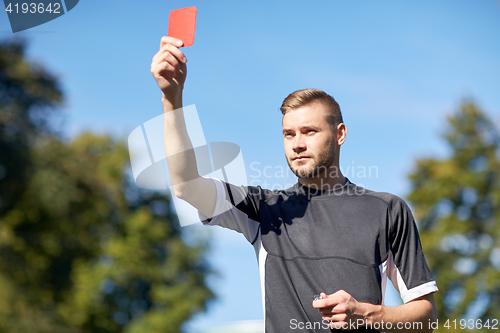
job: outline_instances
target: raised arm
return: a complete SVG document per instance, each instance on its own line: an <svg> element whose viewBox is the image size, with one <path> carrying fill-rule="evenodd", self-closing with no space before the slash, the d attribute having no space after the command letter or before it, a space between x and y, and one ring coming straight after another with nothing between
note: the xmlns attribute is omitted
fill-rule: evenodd
<svg viewBox="0 0 500 333"><path fill-rule="evenodd" d="M182 109L182 93L187 73L187 59L179 47L182 46L182 41L171 37L162 37L159 50L152 59L151 72L162 92L162 100L164 115L164 139L170 179L176 196L188 202L206 216L212 217L214 210L216 198L216 189L212 180L199 176L195 156L191 142L188 136Z"/></svg>

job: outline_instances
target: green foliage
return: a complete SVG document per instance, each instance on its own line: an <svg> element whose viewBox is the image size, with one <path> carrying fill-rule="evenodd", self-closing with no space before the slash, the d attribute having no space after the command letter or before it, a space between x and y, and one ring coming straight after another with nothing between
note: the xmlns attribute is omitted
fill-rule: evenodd
<svg viewBox="0 0 500 333"><path fill-rule="evenodd" d="M5 171L5 183L17 185L2 189L1 195L6 198L0 218L0 333L29 332L81 333L134 332L180 332L182 323L205 308L206 301L214 296L205 284L205 276L210 270L204 258L206 243L189 246L183 242L181 231L166 194L138 189L130 175L128 150L124 142L109 137L85 133L70 142L65 142L51 134L47 123L36 122L39 109L31 105L23 112L14 113L10 105L23 102L12 96L23 96L23 91L47 92L44 98L53 100L43 105L52 105L60 100L60 95L47 93L57 85L56 81L43 82L36 88L31 87L29 76L21 78L7 90L5 82L11 82L14 69L0 67L0 96L11 96L10 103L1 104L4 100L0 97L0 116L7 120L0 128L0 139L14 150L24 146L24 157L12 165L1 149ZM23 60L22 46L0 46L0 60L6 57L17 58L10 65L22 62L20 73L34 72ZM16 166L22 164L21 177L14 175ZM19 132L19 140L10 134ZM16 131L9 132L8 127L16 127ZM23 134L32 139L23 141ZM25 127L14 124L30 124Z"/></svg>
<svg viewBox="0 0 500 333"><path fill-rule="evenodd" d="M49 116L54 116L55 107L62 103L62 94L55 77L37 64L25 61L25 41L19 40L0 43L0 193L0 215L11 208L25 189L28 178L30 163L29 149L38 134L51 132L51 128L48 122Z"/></svg>
<svg viewBox="0 0 500 333"><path fill-rule="evenodd" d="M492 318L499 319L500 306L500 151L499 130L473 102L464 101L456 113L448 117L449 127L444 136L452 151L449 158L440 160L429 158L417 160L415 169L410 176L412 191L408 198L413 205L416 217L420 221L419 230L421 239L428 263L437 282L439 290L435 295L440 323L444 323L446 319L479 318L485 321Z"/></svg>

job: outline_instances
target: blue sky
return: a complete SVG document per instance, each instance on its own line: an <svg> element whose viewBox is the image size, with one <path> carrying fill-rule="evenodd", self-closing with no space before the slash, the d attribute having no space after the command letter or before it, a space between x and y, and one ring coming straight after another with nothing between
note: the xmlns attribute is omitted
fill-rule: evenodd
<svg viewBox="0 0 500 333"><path fill-rule="evenodd" d="M85 130L109 133L125 138L134 128L161 113L161 94L150 72L151 59L158 49L160 38L167 33L169 11L183 7L198 6L198 17L195 44L183 50L189 60L184 103L196 105L207 141L235 142L241 147L249 182L283 186L291 180L276 176L276 172L287 169L282 146L280 104L291 91L304 88L320 88L332 94L340 104L348 131L347 140L341 150L341 164L350 180L373 190L390 192L404 197L410 189L407 177L417 158L428 156L444 158L449 151L440 136L445 127L446 115L454 111L464 98L473 98L496 123L500 124L500 2L496 0L473 1L457 0L403 2L399 1L246 1L110 1L82 0L72 11L55 20L16 35L28 37L30 58L47 66L61 79L66 97L64 134L70 138ZM197 316L189 326L194 329L208 328L234 321L262 319L262 310L257 265L253 249L239 234L211 228L212 260L221 277L210 279L220 300L210 305L208 313ZM4 11L0 16L0 38L13 37ZM204 232L197 227L186 227L194 232Z"/></svg>

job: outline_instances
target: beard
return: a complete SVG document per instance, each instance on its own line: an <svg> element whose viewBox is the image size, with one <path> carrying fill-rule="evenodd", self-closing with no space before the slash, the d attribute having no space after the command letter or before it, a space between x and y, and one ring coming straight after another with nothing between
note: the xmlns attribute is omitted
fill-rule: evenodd
<svg viewBox="0 0 500 333"><path fill-rule="evenodd" d="M335 155L333 142L328 142L324 148L315 156L310 156L303 165L295 166L295 167L291 164L295 162L287 158L287 162L292 172L299 178L305 179L310 178L316 178L324 173L324 177L327 177L329 172L330 171L336 172L338 177L338 170L329 170L333 167L336 169L333 165L335 159ZM311 161L314 163L311 165L307 165Z"/></svg>

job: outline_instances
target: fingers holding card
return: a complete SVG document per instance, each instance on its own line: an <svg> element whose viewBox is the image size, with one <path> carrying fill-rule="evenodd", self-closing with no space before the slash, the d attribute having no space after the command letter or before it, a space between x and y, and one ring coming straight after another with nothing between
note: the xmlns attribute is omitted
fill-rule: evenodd
<svg viewBox="0 0 500 333"><path fill-rule="evenodd" d="M194 41L196 24L196 20L197 8L194 6L171 11L169 17L168 36L173 37L179 39L183 41L183 46L185 47L193 45Z"/></svg>

